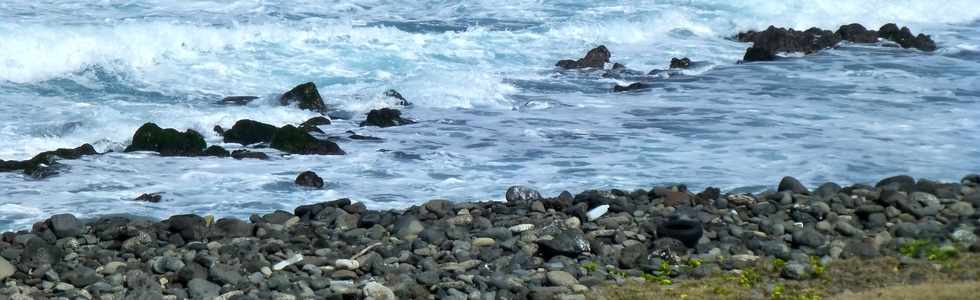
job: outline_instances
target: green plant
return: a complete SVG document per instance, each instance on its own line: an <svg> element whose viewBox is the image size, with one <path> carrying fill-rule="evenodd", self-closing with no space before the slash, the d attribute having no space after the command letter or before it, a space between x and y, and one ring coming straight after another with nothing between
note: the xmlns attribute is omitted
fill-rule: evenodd
<svg viewBox="0 0 980 300"><path fill-rule="evenodd" d="M760 274L755 269L750 268L739 271L739 273L731 275L727 275L723 278L729 281L732 281L745 288L750 288L754 287L757 283L761 282L762 278Z"/></svg>
<svg viewBox="0 0 980 300"><path fill-rule="evenodd" d="M945 262L957 257L959 254L958 250L954 247L950 246L939 246L934 242L926 240L915 240L904 243L900 248L899 251L902 255L915 258L924 258L930 261Z"/></svg>
<svg viewBox="0 0 980 300"><path fill-rule="evenodd" d="M608 269L608 273L611 275L612 275L623 278L627 277L627 274L623 271L611 267Z"/></svg>
<svg viewBox="0 0 980 300"><path fill-rule="evenodd" d="M815 277L821 277L825 274L826 270L826 267L821 263L819 258L815 256L811 256L809 264L811 269L812 270Z"/></svg>
<svg viewBox="0 0 980 300"><path fill-rule="evenodd" d="M598 268L598 264L590 261L583 264L582 267L589 272L595 272Z"/></svg>
<svg viewBox="0 0 980 300"><path fill-rule="evenodd" d="M687 266L688 266L693 269L701 266L703 262L699 259L689 259L687 262Z"/></svg>
<svg viewBox="0 0 980 300"><path fill-rule="evenodd" d="M783 272L782 271L785 266L786 262L784 259L776 258L771 261L772 265L772 272L777 273Z"/></svg>
<svg viewBox="0 0 980 300"><path fill-rule="evenodd" d="M770 298L773 300L783 300L785 295L785 286L780 283L775 285L770 293Z"/></svg>

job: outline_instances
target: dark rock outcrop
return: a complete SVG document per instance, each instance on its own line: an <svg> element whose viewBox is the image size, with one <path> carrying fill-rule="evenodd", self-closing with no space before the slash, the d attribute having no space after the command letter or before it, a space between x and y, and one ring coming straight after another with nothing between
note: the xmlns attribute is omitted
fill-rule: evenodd
<svg viewBox="0 0 980 300"><path fill-rule="evenodd" d="M93 155L98 154L94 147L89 144L84 144L75 148L61 148L51 151L46 151L38 154L28 160L20 161L8 161L0 160L0 172L8 172L21 170L27 175L39 179L49 177L57 174L59 167L57 161L61 159L78 159L86 155Z"/></svg>
<svg viewBox="0 0 980 300"><path fill-rule="evenodd" d="M383 95L387 97L393 98L398 100L398 102L396 102L396 105L405 106L409 106L412 104L404 98L399 92L393 89L389 89L385 91Z"/></svg>
<svg viewBox="0 0 980 300"><path fill-rule="evenodd" d="M891 23L882 26L878 32L879 37L896 42L899 45L904 48L914 48L923 51L931 52L937 49L935 42L930 38L932 37L920 33L919 35L913 35L910 29L906 27L898 28L897 24Z"/></svg>
<svg viewBox="0 0 980 300"><path fill-rule="evenodd" d="M867 30L863 25L856 23L851 23L853 24L843 25L835 33L843 40L844 40L856 43L874 43L878 41L878 32L871 30Z"/></svg>
<svg viewBox="0 0 980 300"><path fill-rule="evenodd" d="M227 105L233 105L244 106L260 97L254 96L228 96L219 101L218 100L218 104Z"/></svg>
<svg viewBox="0 0 980 300"><path fill-rule="evenodd" d="M590 50L583 58L576 60L562 60L556 63L556 66L565 69L576 69L589 68L602 69L606 63L610 62L611 52L603 45L602 45Z"/></svg>
<svg viewBox="0 0 980 300"><path fill-rule="evenodd" d="M648 84L637 82L625 86L621 85L616 85L613 89L614 92L625 92L630 91L648 89L652 87Z"/></svg>
<svg viewBox="0 0 980 300"><path fill-rule="evenodd" d="M339 155L346 154L337 144L330 141L320 140L314 137L302 130L291 125L287 125L278 129L270 142L271 147L281 151L293 154Z"/></svg>
<svg viewBox="0 0 980 300"><path fill-rule="evenodd" d="M805 54L810 54L822 49L832 47L840 41L839 37L829 30L824 30L817 28L812 28L805 31L797 31L793 29L778 28L774 26L770 26L765 30L760 32L752 31L740 33L736 36L737 40L743 42L753 42L753 47L749 49L742 60L746 61L771 60L779 52L801 52Z"/></svg>
<svg viewBox="0 0 980 300"><path fill-rule="evenodd" d="M295 180L295 184L302 186L316 188L322 188L324 185L324 180L315 173L311 171L306 171L299 174Z"/></svg>
<svg viewBox="0 0 980 300"><path fill-rule="evenodd" d="M677 57L673 58L672 57L669 68L672 69L685 69L689 68L691 64L691 60L690 59L686 57L678 59Z"/></svg>
<svg viewBox="0 0 980 300"><path fill-rule="evenodd" d="M233 151L230 155L231 157L237 160L247 159L251 159L268 160L269 156L265 153L261 152L256 152L243 149Z"/></svg>
<svg viewBox="0 0 980 300"><path fill-rule="evenodd" d="M142 151L154 151L159 153L163 156L194 156L201 155L207 146L202 135L192 129L188 129L182 133L172 128L163 129L153 123L146 123L137 130L134 135L132 140L132 144L125 149L125 152Z"/></svg>
<svg viewBox="0 0 980 300"><path fill-rule="evenodd" d="M390 127L416 123L414 121L407 119L401 117L401 111L389 108L381 108L383 109L371 110L367 115L367 119L359 124L363 127L367 126Z"/></svg>
<svg viewBox="0 0 980 300"><path fill-rule="evenodd" d="M205 156L222 157L229 157L230 155L229 151L228 151L224 148L220 146L214 145L212 145L205 150L204 153Z"/></svg>
<svg viewBox="0 0 980 300"><path fill-rule="evenodd" d="M243 145L247 145L264 142L269 142L275 134L278 128L269 124L247 119L236 121L232 128L224 131L224 142L229 143L238 143Z"/></svg>
<svg viewBox="0 0 980 300"><path fill-rule="evenodd" d="M162 200L162 196L161 193L144 193L134 199L134 201L156 203L160 202Z"/></svg>
<svg viewBox="0 0 980 300"><path fill-rule="evenodd" d="M329 125L333 122L329 119L325 117L319 116L318 117L314 117L300 124L299 128L307 132L314 132L323 133L323 131L318 128L318 126Z"/></svg>
<svg viewBox="0 0 980 300"><path fill-rule="evenodd" d="M299 108L323 113L327 112L328 108L318 92L317 88L313 82L309 82L299 85L279 97L279 101L281 105L286 106L297 102Z"/></svg>

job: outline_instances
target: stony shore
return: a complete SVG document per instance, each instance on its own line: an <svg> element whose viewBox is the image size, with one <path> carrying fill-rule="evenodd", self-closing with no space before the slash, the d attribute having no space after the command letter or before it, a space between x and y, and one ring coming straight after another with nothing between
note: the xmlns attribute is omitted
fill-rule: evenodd
<svg viewBox="0 0 980 300"><path fill-rule="evenodd" d="M811 190L787 176L771 191L755 194L722 194L712 187L696 194L679 185L634 191L608 190L545 197L526 187L511 187L506 194L507 202L456 203L435 199L402 211L376 211L346 199L301 206L291 212L277 211L244 220L180 214L159 222L114 216L85 221L68 214L52 216L24 231L3 233L0 243L0 299L571 299L604 298L597 291L612 284L646 281L667 287L719 275L745 275L762 261L778 267L775 277L786 282L806 281L821 275L826 265L845 260L899 259L896 268L923 265L980 250L977 236L980 225L980 175L968 175L960 183L942 183L902 176L884 179L876 184L842 187L829 182ZM957 278L976 281L978 269L965 269Z"/></svg>

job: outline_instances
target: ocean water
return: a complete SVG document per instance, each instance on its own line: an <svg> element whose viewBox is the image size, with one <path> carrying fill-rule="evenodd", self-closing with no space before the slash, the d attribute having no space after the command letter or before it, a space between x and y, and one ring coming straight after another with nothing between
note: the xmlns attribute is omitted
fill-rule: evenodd
<svg viewBox="0 0 980 300"><path fill-rule="evenodd" d="M24 228L51 214L68 212L83 216L123 212L160 218L182 212L238 217L348 196L373 208L401 208L439 197L458 201L501 200L508 185L529 185L548 195L597 188L649 188L657 184L684 183L693 188L772 188L784 174L795 176L811 186L824 182L868 183L896 173L950 181L980 170L980 18L976 0L962 1L603 1L491 1L427 0L286 1L256 0L220 1L13 0L0 2L0 159L26 159L41 151L92 143L100 151L118 151L63 163L69 166L60 175L38 181L16 173L0 173L0 229ZM211 145L222 141L210 128L248 118L277 125L301 122L315 113L276 105L274 97L299 83L314 81L328 104L352 118L322 127L327 136L343 137L348 130L385 139L381 142L340 140L347 156L274 156L268 161L209 158L160 157L149 153L119 153L142 122L155 122L165 127L191 128L203 133ZM791 55L776 62L735 64L749 45L731 40L736 32L774 25L804 29L814 25L832 29L856 21L874 29L890 21L931 35L941 49L928 53L879 45L848 44L810 56ZM690 57L697 67L668 77L615 79L588 72L561 72L552 67L558 59L577 58L596 45L607 45L616 61L641 72L666 68L671 57ZM403 112L418 124L391 128L357 127L367 111L392 104L381 92L393 87L415 104ZM291 181L304 170L313 170L329 182L322 191L295 187ZM215 101L229 95L257 95L263 99L242 107L215 105ZM611 87L643 79L655 85L651 90L612 94ZM129 200L148 192L163 192L163 203L143 203Z"/></svg>

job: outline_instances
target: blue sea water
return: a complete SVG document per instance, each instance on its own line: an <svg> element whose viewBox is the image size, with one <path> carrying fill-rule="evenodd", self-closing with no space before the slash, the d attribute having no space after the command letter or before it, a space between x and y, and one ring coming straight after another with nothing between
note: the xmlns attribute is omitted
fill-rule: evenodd
<svg viewBox="0 0 980 300"><path fill-rule="evenodd" d="M186 213L242 216L345 196L375 208L399 208L436 198L464 201L501 200L507 185L531 185L546 194L595 188L648 188L657 184L684 183L696 190L710 185L728 189L774 185L783 175L794 175L810 186L824 182L867 183L895 173L951 181L980 170L980 13L976 0L962 1L599 1L568 0L558 1L363 0L353 1L144 1L12 0L0 2L0 159L26 159L41 151L92 143L100 151L118 152L63 162L69 167L57 176L38 181L16 173L0 173L0 229L22 228L53 213L68 212L83 216L126 212L155 217ZM346 130L384 138L382 142L341 140L346 156L274 156L270 161L163 157L147 153L119 153L140 125L151 120L165 127L191 128L203 133L210 144L222 144L212 127L247 118L277 125L301 122L315 113L275 105L275 97L294 85L313 80L328 103L354 118L322 127L327 136L345 136ZM810 56L792 55L775 62L735 64L749 45L731 40L736 32L775 25L803 29L814 26L832 29L856 21L873 29L891 21L931 35L941 49L930 53L878 45L848 44ZM612 86L632 81L602 77L598 73L560 72L552 66L558 59L577 58L596 45L606 45L613 53L612 60L641 71L666 68L671 57L688 57L699 63L696 68L653 80L653 90L612 94ZM366 111L392 104L381 93L393 87L415 104L403 112L418 124L383 129L357 126ZM291 184L297 173L313 169L329 183L323 190L302 189ZM244 107L214 105L215 101L229 95L259 95L263 99ZM141 193L163 192L163 203L129 202Z"/></svg>

